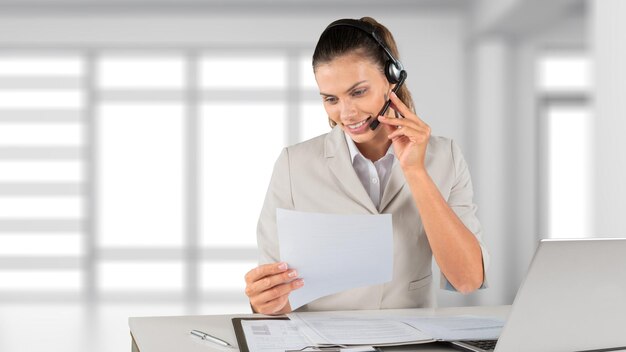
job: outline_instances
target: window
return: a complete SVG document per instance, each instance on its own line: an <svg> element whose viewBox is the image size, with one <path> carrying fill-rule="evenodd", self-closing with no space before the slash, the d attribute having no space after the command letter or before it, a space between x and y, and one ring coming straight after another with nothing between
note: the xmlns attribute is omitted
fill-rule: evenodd
<svg viewBox="0 0 626 352"><path fill-rule="evenodd" d="M175 49L120 50L104 48L90 51L78 50L60 54L43 52L0 52L0 257L7 265L0 270L0 294L17 300L23 292L42 300L52 292L69 299L81 297L134 300L150 297L169 302L196 300L199 307L245 311L249 309L243 290L243 275L256 264L256 224L276 158L284 146L328 132L330 128L314 81L308 49L245 50ZM223 68L237 66L235 71Z"/></svg>
<svg viewBox="0 0 626 352"><path fill-rule="evenodd" d="M556 103L546 108L549 136L548 156L549 172L549 193L548 197L550 206L549 211L550 216L549 229L550 237L555 238L563 237L568 238L589 236L590 226L591 203L590 194L590 162L591 150L590 133L592 129L591 118L589 107L582 103L569 105Z"/></svg>
<svg viewBox="0 0 626 352"><path fill-rule="evenodd" d="M52 293L76 298L84 290L85 273L80 263L85 254L84 245L84 225L90 216L85 211L87 204L85 168L86 164L85 156L88 145L85 134L85 92L83 84L85 76L85 59L78 52L40 54L7 52L0 54L0 254L4 264L0 270L0 297L17 298L34 294L48 295Z"/></svg>
<svg viewBox="0 0 626 352"><path fill-rule="evenodd" d="M591 150L592 146L591 139L593 127L588 97L591 87L590 63L586 55L578 51L549 51L539 59L537 65L537 77L541 114L540 133L543 137L542 145L544 196L548 218L543 230L545 238L579 238L589 236L591 228Z"/></svg>

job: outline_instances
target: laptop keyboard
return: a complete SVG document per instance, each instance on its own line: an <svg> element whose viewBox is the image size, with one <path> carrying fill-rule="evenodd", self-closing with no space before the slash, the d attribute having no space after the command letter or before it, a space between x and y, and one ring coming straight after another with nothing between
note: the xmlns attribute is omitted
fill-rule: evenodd
<svg viewBox="0 0 626 352"><path fill-rule="evenodd" d="M473 341L463 341L464 343L481 349L487 351L493 351L495 348L497 341L498 340L475 340Z"/></svg>

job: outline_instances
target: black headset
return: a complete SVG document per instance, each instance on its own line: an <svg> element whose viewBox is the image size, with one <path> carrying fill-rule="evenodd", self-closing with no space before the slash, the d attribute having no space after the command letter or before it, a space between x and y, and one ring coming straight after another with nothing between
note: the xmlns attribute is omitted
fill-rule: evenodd
<svg viewBox="0 0 626 352"><path fill-rule="evenodd" d="M376 28L371 24L361 20L351 19L341 19L335 21L328 25L324 31L325 32L334 27L345 26L359 29L372 37L384 51L388 58L388 59L385 65L384 72L387 79L390 83L395 84L401 81L402 76L406 77L406 73L401 62L394 57L389 49L376 32Z"/></svg>

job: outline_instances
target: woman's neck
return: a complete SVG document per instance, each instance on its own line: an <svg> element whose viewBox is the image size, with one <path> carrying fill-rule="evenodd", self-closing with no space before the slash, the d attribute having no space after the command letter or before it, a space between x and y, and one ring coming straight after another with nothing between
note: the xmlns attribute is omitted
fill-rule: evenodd
<svg viewBox="0 0 626 352"><path fill-rule="evenodd" d="M368 159L374 162L385 156L391 144L391 140L390 140L383 134L378 133L376 137L368 142L362 143L355 143L357 147L363 156Z"/></svg>

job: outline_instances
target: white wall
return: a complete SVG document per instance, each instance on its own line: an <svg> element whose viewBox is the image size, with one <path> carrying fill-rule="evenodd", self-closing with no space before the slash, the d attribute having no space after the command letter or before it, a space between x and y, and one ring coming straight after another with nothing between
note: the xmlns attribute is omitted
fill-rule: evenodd
<svg viewBox="0 0 626 352"><path fill-rule="evenodd" d="M594 203L595 215L594 235L601 237L626 237L626 223L623 218L626 211L626 140L624 136L626 129L626 41L624 35L626 24L623 19L626 14L626 2L617 0L590 1L591 9L591 36L593 44L592 50L595 63L595 111L596 115L595 138L595 149L593 153L595 160L595 199Z"/></svg>
<svg viewBox="0 0 626 352"><path fill-rule="evenodd" d="M514 8L514 7L523 0L501 0L497 1L491 0L478 0L474 9L474 29L477 31L482 31L494 25Z"/></svg>
<svg viewBox="0 0 626 352"><path fill-rule="evenodd" d="M509 261L510 250L511 230L510 217L511 200L510 175L515 171L508 167L512 147L509 135L509 127L511 122L510 91L510 83L512 79L511 54L508 42L501 38L489 38L476 45L472 56L473 62L473 82L476 90L472 96L474 107L472 111L472 126L471 131L473 136L474 156L472 160L478 170L474 174L474 184L476 200L480 207L480 215L485 234L485 239L491 255L491 264L488 275L490 289L479 292L479 301L484 304L509 304L508 297L504 297L502 293L508 287L506 279L513 264Z"/></svg>
<svg viewBox="0 0 626 352"><path fill-rule="evenodd" d="M353 11L305 14L299 13L287 16L283 14L239 15L210 13L165 15L127 15L111 14L80 16L57 15L15 16L0 17L0 47L72 47L115 46L128 47L155 46L159 47L220 45L226 47L246 45L256 46L289 45L310 47L312 52L314 45L325 26L336 18L373 15L393 32L399 45L402 61L409 74L407 85L412 91L418 112L433 128L435 134L448 136L459 140L462 145L465 110L463 84L465 15L458 11L409 11L405 13L380 15L369 13L366 8Z"/></svg>
<svg viewBox="0 0 626 352"><path fill-rule="evenodd" d="M500 30L496 27L490 28L488 32L477 32L468 46L470 52L468 69L467 96L469 101L468 136L468 158L473 177L480 218L485 228L485 239L492 256L491 268L488 273L490 288L467 299L455 297L443 297L450 305L469 304L511 304L524 277L539 240L542 222L547 220L548 214L542 210L541 168L541 149L542 125L537 102L538 98L535 79L537 58L545 49L566 48L584 48L587 44L585 18L565 16L555 18L551 24L543 26L540 30L534 29L529 33L521 32L511 33L508 27Z"/></svg>

